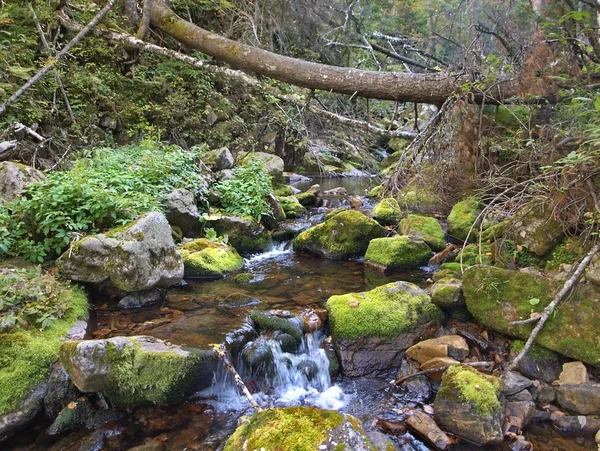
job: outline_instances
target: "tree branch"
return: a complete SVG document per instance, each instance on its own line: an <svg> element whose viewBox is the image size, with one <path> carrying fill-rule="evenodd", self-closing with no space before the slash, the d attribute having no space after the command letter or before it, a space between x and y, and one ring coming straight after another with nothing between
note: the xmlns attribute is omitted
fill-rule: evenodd
<svg viewBox="0 0 600 451"><path fill-rule="evenodd" d="M390 382L391 385L398 385L407 380L418 376L432 374L447 369L452 366L457 364L450 364L434 368L417 372L401 377ZM479 367L486 367L493 366L495 362L468 362L464 363L458 363L462 366Z"/></svg>

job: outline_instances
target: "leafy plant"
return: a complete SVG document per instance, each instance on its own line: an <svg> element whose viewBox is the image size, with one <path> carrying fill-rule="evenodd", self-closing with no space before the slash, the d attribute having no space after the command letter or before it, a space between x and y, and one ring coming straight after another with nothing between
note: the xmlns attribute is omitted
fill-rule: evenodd
<svg viewBox="0 0 600 451"><path fill-rule="evenodd" d="M226 234L222 236L218 236L217 232L212 228L207 228L204 230L205 236L209 241L216 243L220 243L227 244L230 237Z"/></svg>

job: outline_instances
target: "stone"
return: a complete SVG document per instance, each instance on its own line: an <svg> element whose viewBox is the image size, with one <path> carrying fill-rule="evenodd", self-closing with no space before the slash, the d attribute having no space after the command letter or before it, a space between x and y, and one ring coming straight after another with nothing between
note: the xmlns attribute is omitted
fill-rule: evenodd
<svg viewBox="0 0 600 451"><path fill-rule="evenodd" d="M600 415L600 384L590 382L586 382L572 385L570 384L561 384L557 389L557 401L560 406L577 415Z"/></svg>
<svg viewBox="0 0 600 451"><path fill-rule="evenodd" d="M200 229L200 214L196 205L194 194L186 189L177 189L172 192L163 198L162 202L167 220L171 226L175 226L180 228L184 236Z"/></svg>
<svg viewBox="0 0 600 451"><path fill-rule="evenodd" d="M588 266L585 271L584 276L587 281L596 285L600 285L600 255L596 254L592 259L591 263Z"/></svg>
<svg viewBox="0 0 600 451"><path fill-rule="evenodd" d="M485 375L472 368L457 365L450 368L444 373L440 387L434 403L434 420L442 429L481 445L500 444L503 440L504 407L500 396L500 382L498 378Z"/></svg>
<svg viewBox="0 0 600 451"><path fill-rule="evenodd" d="M600 419L596 416L587 416L579 415L577 416L561 415L552 418L552 425L556 431L562 434L573 437L579 437L593 439L600 429Z"/></svg>
<svg viewBox="0 0 600 451"><path fill-rule="evenodd" d="M302 337L302 332L301 325L294 321L279 317L269 312L255 310L250 313L250 318L255 325L257 329L265 331L277 331L288 334L293 337L297 341L297 345L301 343Z"/></svg>
<svg viewBox="0 0 600 451"><path fill-rule="evenodd" d="M287 197L279 197L280 204L284 211L284 213L287 219L294 219L299 217L306 212L306 208L293 196Z"/></svg>
<svg viewBox="0 0 600 451"><path fill-rule="evenodd" d="M492 267L474 266L464 271L462 288L468 310L479 322L490 329L506 335L524 340L528 339L534 326L532 324L513 326L510 322L527 318L534 312L541 312L552 300L554 296L562 287L562 282L519 271L513 271ZM596 286L589 284L578 284L567 301L562 303L549 318L537 337L536 344L571 358L593 365L600 365L600 343L597 338L600 334L600 291Z"/></svg>
<svg viewBox="0 0 600 451"><path fill-rule="evenodd" d="M256 253L265 251L269 247L270 241L269 234L261 224L249 218L232 215L214 215L208 217L205 222L205 227L214 229L219 236L228 236L228 243L236 249L240 253Z"/></svg>
<svg viewBox="0 0 600 451"><path fill-rule="evenodd" d="M568 362L563 364L563 369L559 376L558 381L559 385L568 384L574 385L578 384L582 384L588 382L589 380L587 369L583 363L579 361L574 362Z"/></svg>
<svg viewBox="0 0 600 451"><path fill-rule="evenodd" d="M374 219L378 222L383 225L388 225L397 224L400 218L401 214L401 210L399 205L395 198L383 198L374 208L373 213Z"/></svg>
<svg viewBox="0 0 600 451"><path fill-rule="evenodd" d="M211 241L205 238L200 238L187 243L179 247L178 249L182 256L184 265L184 276L192 278L220 278L231 272L239 270L243 267L243 259L235 248L224 243Z"/></svg>
<svg viewBox="0 0 600 451"><path fill-rule="evenodd" d="M225 299L219 303L220 306L228 309L232 309L244 307L257 305L262 302L258 299L253 297L242 293L230 293Z"/></svg>
<svg viewBox="0 0 600 451"><path fill-rule="evenodd" d="M441 368L440 370L432 373L427 374L427 376L430 380L438 382L440 381L444 373L448 367L455 364L459 364L460 362L450 357L435 357L431 359L424 362L420 365L420 369L424 371L436 369L437 368Z"/></svg>
<svg viewBox="0 0 600 451"><path fill-rule="evenodd" d="M272 349L268 341L260 338L246 344L241 352L241 359L244 365L244 369L250 372L253 377L264 377L268 374L274 358Z"/></svg>
<svg viewBox="0 0 600 451"><path fill-rule="evenodd" d="M212 381L212 374L216 367L216 354L212 351L206 351L178 346L148 336L134 336L130 337L116 337L109 339L65 342L60 349L60 360L76 387L83 392L102 392L115 406L128 407L147 403L168 404L180 402L192 393L210 385Z"/></svg>
<svg viewBox="0 0 600 451"><path fill-rule="evenodd" d="M444 232L438 220L434 218L417 215L413 214L409 214L408 216L400 221L399 228L399 233L402 235L411 235L421 239L434 251L442 251L446 246L446 242Z"/></svg>
<svg viewBox="0 0 600 451"><path fill-rule="evenodd" d="M284 179L283 175L284 167L284 161L279 157L275 155L262 152L240 152L237 156L238 164L248 161L260 161L268 174L272 177L274 182L279 183L283 183Z"/></svg>
<svg viewBox="0 0 600 451"><path fill-rule="evenodd" d="M535 403L530 401L511 401L506 403L505 410L505 418L510 427L509 431L515 434L520 434L532 421L535 411Z"/></svg>
<svg viewBox="0 0 600 451"><path fill-rule="evenodd" d="M303 206L306 207L310 207L317 206L318 200L319 199L315 194L308 192L302 192L304 193L299 193L295 195L296 200Z"/></svg>
<svg viewBox="0 0 600 451"><path fill-rule="evenodd" d="M229 438L225 444L224 451L275 449L279 451L293 451L301 449L324 451L333 451L341 449L356 451L384 451L388 450L389 441L376 449L364 431L359 421L350 415L330 410L323 410L312 407L296 406L294 407L274 408L255 413L251 418L243 417L238 428Z"/></svg>
<svg viewBox="0 0 600 451"><path fill-rule="evenodd" d="M455 204L452 209L447 219L447 223L448 235L463 241L467 240L467 235L469 243L475 241L478 236L478 227L479 223L478 216L481 211L479 199L472 197Z"/></svg>
<svg viewBox="0 0 600 451"><path fill-rule="evenodd" d="M163 214L158 212L150 212L123 226L111 230L107 233L89 236L77 242L57 260L57 265L62 275L69 279L81 282L98 283L108 280L121 289L129 292L145 290L154 287L166 287L179 283L183 276L183 262L174 244L169 223Z"/></svg>
<svg viewBox="0 0 600 451"><path fill-rule="evenodd" d="M412 346L406 350L405 356L418 362L421 364L436 357L450 357L459 361L463 361L469 354L469 348L467 343L463 337L456 335L448 335L440 337L424 340Z"/></svg>
<svg viewBox="0 0 600 451"><path fill-rule="evenodd" d="M118 306L125 309L140 308L157 302L162 298L162 294L159 290L155 289L150 289L148 290L133 292L128 295L119 301Z"/></svg>
<svg viewBox="0 0 600 451"><path fill-rule="evenodd" d="M450 439L439 427L430 416L423 412L418 410L414 410L407 416L406 423L409 427L428 442L434 445L436 449L444 451L450 449L453 445L453 443Z"/></svg>
<svg viewBox="0 0 600 451"><path fill-rule="evenodd" d="M451 309L466 305L462 291L462 285L460 281L452 278L442 278L435 282L430 288L430 292L433 302L440 307L446 309Z"/></svg>
<svg viewBox="0 0 600 451"><path fill-rule="evenodd" d="M515 369L524 376L530 379L536 379L547 383L551 383L559 378L561 371L561 363L558 354L542 347L534 345L529 350L518 363ZM512 344L508 360L513 361L526 344L520 340L515 340Z"/></svg>
<svg viewBox="0 0 600 451"><path fill-rule="evenodd" d="M349 201L350 203L351 208L356 209L360 208L363 204L361 199L357 196L352 196Z"/></svg>
<svg viewBox="0 0 600 451"><path fill-rule="evenodd" d="M339 187L324 191L323 191L322 195L325 196L347 196L348 194L346 188L342 187Z"/></svg>
<svg viewBox="0 0 600 451"><path fill-rule="evenodd" d="M368 245L365 256L365 263L384 271L395 269L400 269L415 268L419 266L426 265L431 255L431 250L423 240L409 236L398 236L387 238L376 238L371 240Z"/></svg>
<svg viewBox="0 0 600 451"><path fill-rule="evenodd" d="M7 203L15 200L26 187L31 184L46 179L44 173L32 167L13 162L5 161L0 162L0 203Z"/></svg>
<svg viewBox="0 0 600 451"><path fill-rule="evenodd" d="M423 402L431 397L432 389L431 383L426 375L421 375L412 377L397 385L406 392L406 395L410 401L419 402ZM396 375L396 379L399 379L403 377L417 373L420 369L417 363L404 357L401 362L401 366Z"/></svg>
<svg viewBox="0 0 600 451"><path fill-rule="evenodd" d="M301 317L302 322L303 326L303 332L308 333L314 332L320 330L323 326L323 322L317 313L313 311L302 312Z"/></svg>
<svg viewBox="0 0 600 451"><path fill-rule="evenodd" d="M202 156L202 162L213 170L215 171L219 171L233 168L235 163L234 157L230 151L227 147L220 147L222 148L215 149L208 152Z"/></svg>
<svg viewBox="0 0 600 451"><path fill-rule="evenodd" d="M363 256L367 249L372 239L384 236L386 230L376 222L355 210L348 210L339 213L323 223L308 229L297 236L293 243L295 250L301 252L310 252L329 259L342 259Z"/></svg>
<svg viewBox="0 0 600 451"><path fill-rule="evenodd" d="M272 211L272 215L275 220L275 222L282 221L286 219L286 213L279 199L271 192L266 198L266 199L270 206Z"/></svg>
<svg viewBox="0 0 600 451"><path fill-rule="evenodd" d="M72 430L84 427L91 430L97 429L103 424L107 422L116 420L121 418L123 414L113 410L101 410L86 398L81 398L72 402L61 410L52 424L48 429L48 433L50 436L62 434Z"/></svg>
<svg viewBox="0 0 600 451"><path fill-rule="evenodd" d="M506 396L507 400L512 401L524 401L533 402L534 400L533 396L530 392L530 391L526 389L512 395L508 395Z"/></svg>
<svg viewBox="0 0 600 451"><path fill-rule="evenodd" d="M509 396L515 394L532 386L533 382L529 379L514 371L505 371L502 375L500 379L502 383L502 391L505 396Z"/></svg>
<svg viewBox="0 0 600 451"><path fill-rule="evenodd" d="M330 328L334 343L344 374L351 377L382 373L400 364L403 351L422 339L434 336L443 318L443 313L431 301L428 295L414 284L403 282L394 282L367 292L333 296L328 299L326 306L329 313Z"/></svg>

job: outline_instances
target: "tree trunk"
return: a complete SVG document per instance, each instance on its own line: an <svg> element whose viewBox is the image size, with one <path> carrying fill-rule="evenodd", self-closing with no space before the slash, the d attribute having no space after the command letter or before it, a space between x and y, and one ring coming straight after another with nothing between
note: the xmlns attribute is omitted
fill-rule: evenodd
<svg viewBox="0 0 600 451"><path fill-rule="evenodd" d="M247 70L295 85L313 89L325 90L370 98L434 104L441 104L458 90L462 84L468 81L466 76L453 76L446 74L424 74L368 71L351 68L332 66L296 59L280 55L230 40L219 35L205 30L179 17L161 0L152 0L152 9L151 18L152 24L186 45L238 68Z"/></svg>

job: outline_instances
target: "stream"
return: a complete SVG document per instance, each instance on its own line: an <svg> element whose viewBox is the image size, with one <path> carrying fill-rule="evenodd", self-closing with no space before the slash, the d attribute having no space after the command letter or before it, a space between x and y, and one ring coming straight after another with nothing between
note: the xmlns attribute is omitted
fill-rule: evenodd
<svg viewBox="0 0 600 451"><path fill-rule="evenodd" d="M107 338L120 335L149 335L177 344L203 348L230 340L232 331L251 327L245 318L254 309L288 311L295 315L304 310L321 308L329 296L368 290L398 280L408 281L424 287L435 268L425 267L409 272L383 273L365 267L360 260L334 261L294 253L289 242L277 242L265 253L246 256L243 271L253 275L249 283L237 283L232 276L216 280L187 280L187 285L172 290L166 301L143 309L123 310L101 298L95 300L90 323L94 338ZM44 431L48 424L41 423L7 443L10 449L99 450L218 450L234 430L240 416L253 414L248 400L240 394L223 367L217 371L211 387L196 394L185 403L169 407L138 407L125 412L120 420L109 422L92 432L83 428L64 436L50 437ZM353 379L338 376L331 379L329 372L329 361L324 350L326 335L320 331L305 335L298 354L285 353L277 341L261 336L273 356L273 365L257 375L255 370L238 363L238 370L262 407L308 405L347 412L359 418L367 430L381 430L377 424L382 421L397 424L405 418L407 408L431 403L431 399L421 399L420 394L390 388L389 381L396 376ZM364 196L364 190L375 183L369 179L334 179L303 182L302 189L319 182L323 190L343 186L349 195L327 198L324 207L311 210L307 217L294 221L295 225L305 228L321 221L324 214L331 209L348 204L348 196ZM525 435L537 450L579 451L591 448L574 440L563 439L553 432L550 426L534 424ZM431 448L407 432L391 437L400 450L427 450ZM372 206L367 198L361 197L362 209L369 210ZM462 442L458 449L482 449Z"/></svg>

